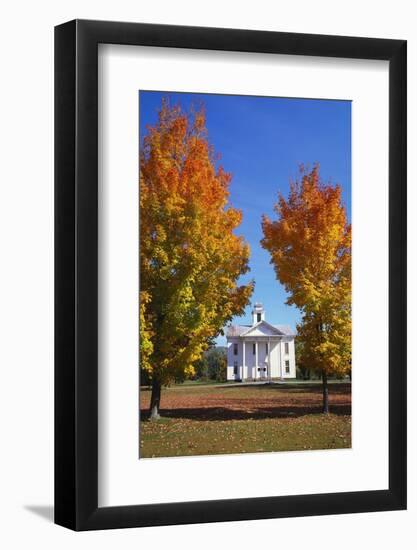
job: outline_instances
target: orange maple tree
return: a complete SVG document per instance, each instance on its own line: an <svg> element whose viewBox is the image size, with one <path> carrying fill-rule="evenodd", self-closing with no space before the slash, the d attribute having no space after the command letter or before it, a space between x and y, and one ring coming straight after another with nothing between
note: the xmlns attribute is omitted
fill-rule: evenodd
<svg viewBox="0 0 417 550"><path fill-rule="evenodd" d="M301 168L301 180L291 184L288 199L280 195L274 209L278 218L273 221L264 215L262 222L264 237L260 244L270 253L277 277L289 294L287 303L294 305L302 311L302 322L297 328L303 356L302 362L309 365L321 374L323 382L323 412L329 412L327 379L329 375L343 375L350 371L351 365L351 230L341 198L341 189L339 185L324 184L320 179L318 164L310 171Z"/></svg>
<svg viewBox="0 0 417 550"><path fill-rule="evenodd" d="M140 346L143 356L142 368L146 369L152 381L152 392L150 410L152 420L159 417L161 386L193 374L193 365L226 323L235 315L243 313L253 290L253 283L238 286L238 278L248 271L249 247L242 238L233 232L241 222L241 212L228 205L231 176L217 164L213 149L209 144L203 109L186 114L178 106L172 107L164 100L156 125L147 129L140 155L140 280L141 300Z"/></svg>

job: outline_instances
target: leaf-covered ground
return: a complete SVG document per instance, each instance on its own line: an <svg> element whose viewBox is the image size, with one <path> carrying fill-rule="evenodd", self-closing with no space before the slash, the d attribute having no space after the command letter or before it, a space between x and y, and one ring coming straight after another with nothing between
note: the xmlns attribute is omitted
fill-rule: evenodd
<svg viewBox="0 0 417 550"><path fill-rule="evenodd" d="M140 433L140 454L141 458L176 456L299 450L349 448L351 444L351 393L350 384L330 384L330 415L321 415L321 384L283 384L243 386L245 385L176 386L163 389L161 403L161 421L151 423L146 419L151 391L141 388L140 397L141 414Z"/></svg>

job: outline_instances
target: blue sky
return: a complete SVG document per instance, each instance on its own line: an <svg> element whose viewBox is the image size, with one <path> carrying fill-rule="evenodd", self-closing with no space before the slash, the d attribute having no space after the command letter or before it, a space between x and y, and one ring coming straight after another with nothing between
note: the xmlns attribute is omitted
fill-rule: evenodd
<svg viewBox="0 0 417 550"><path fill-rule="evenodd" d="M230 188L230 201L233 206L242 210L243 220L236 233L244 235L251 248L250 272L241 278L242 283L254 278L256 287L251 302L259 301L265 305L266 320L274 324L288 324L294 328L300 318L298 309L285 305L287 296L283 287L276 279L269 255L259 244L262 237L261 221L262 213L274 218L273 207L279 193L288 194L290 180L298 177L300 163L311 166L318 161L320 165L320 175L325 182L340 183L349 220L351 216L351 101L343 101L262 97L141 91L139 95L140 107L140 137L145 134L147 124L154 124L163 97L169 97L171 105L180 104L184 111L192 106L204 102L209 140L221 156L220 165L233 176ZM245 316L232 319L235 324L247 324L251 322L251 305L246 308ZM220 336L217 340L218 345L224 345L226 339Z"/></svg>

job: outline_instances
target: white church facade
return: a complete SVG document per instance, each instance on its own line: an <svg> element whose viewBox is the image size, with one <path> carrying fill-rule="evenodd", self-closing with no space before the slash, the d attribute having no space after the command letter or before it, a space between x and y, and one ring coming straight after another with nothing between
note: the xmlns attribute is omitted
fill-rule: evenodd
<svg viewBox="0 0 417 550"><path fill-rule="evenodd" d="M289 326L283 325L271 325L265 319L265 312L261 303L255 303L252 313L252 325L239 325L229 326L226 333L227 343L227 381L269 381L273 379L285 380L296 377L295 351L294 342L295 335Z"/></svg>

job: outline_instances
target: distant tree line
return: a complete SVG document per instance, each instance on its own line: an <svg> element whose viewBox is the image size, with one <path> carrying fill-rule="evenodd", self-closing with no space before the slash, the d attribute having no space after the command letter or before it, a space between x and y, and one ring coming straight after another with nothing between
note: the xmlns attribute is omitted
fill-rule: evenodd
<svg viewBox="0 0 417 550"><path fill-rule="evenodd" d="M205 351L202 357L195 364L195 372L194 379L202 381L210 381L225 382L227 378L227 355L225 347L212 347Z"/></svg>

